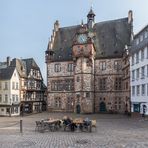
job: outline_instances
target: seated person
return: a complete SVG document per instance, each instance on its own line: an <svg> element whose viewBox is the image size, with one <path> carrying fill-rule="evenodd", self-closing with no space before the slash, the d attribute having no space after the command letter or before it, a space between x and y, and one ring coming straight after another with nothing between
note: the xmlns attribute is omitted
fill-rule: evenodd
<svg viewBox="0 0 148 148"><path fill-rule="evenodd" d="M76 131L74 130L78 127L77 126L76 124L72 122L71 125L71 131Z"/></svg>
<svg viewBox="0 0 148 148"><path fill-rule="evenodd" d="M68 125L72 123L72 122L68 116L67 118L63 119L63 124L67 126Z"/></svg>
<svg viewBox="0 0 148 148"><path fill-rule="evenodd" d="M86 126L92 125L91 124L91 120L89 118L85 118L83 121L83 125Z"/></svg>

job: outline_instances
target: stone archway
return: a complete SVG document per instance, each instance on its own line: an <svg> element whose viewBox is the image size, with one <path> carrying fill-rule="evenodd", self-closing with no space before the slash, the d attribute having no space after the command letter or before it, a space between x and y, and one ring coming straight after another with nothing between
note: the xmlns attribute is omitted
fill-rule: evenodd
<svg viewBox="0 0 148 148"><path fill-rule="evenodd" d="M99 111L102 112L106 112L106 104L103 102L102 101L99 105Z"/></svg>

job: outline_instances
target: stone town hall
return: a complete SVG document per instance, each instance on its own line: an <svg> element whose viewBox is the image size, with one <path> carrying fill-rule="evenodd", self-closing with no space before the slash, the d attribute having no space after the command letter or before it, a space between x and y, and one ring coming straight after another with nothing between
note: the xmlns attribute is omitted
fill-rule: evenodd
<svg viewBox="0 0 148 148"><path fill-rule="evenodd" d="M87 16L87 24L83 23L83 22L79 25L64 27L60 27L58 20L55 22L53 32L51 39L48 44L48 47L46 52L47 74L48 100L48 111L71 112L81 113L108 112L118 112L122 113L129 110L130 106L129 78L123 79L125 76L123 68L125 67L124 58L125 51L125 47L130 46L132 35L132 26L133 22L132 15L132 11L129 10L128 17L123 18L115 20L107 21L103 22L95 23L95 14L91 8ZM129 67L127 64L127 76L129 72Z"/></svg>

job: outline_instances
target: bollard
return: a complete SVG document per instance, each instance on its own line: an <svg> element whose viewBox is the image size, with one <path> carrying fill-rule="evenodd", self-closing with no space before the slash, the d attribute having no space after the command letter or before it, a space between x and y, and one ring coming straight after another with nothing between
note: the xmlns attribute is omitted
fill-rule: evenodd
<svg viewBox="0 0 148 148"><path fill-rule="evenodd" d="M23 124L21 119L20 121L20 133L23 133L23 125L21 124Z"/></svg>
<svg viewBox="0 0 148 148"><path fill-rule="evenodd" d="M44 122L42 118L41 123L41 131L39 132L44 133Z"/></svg>

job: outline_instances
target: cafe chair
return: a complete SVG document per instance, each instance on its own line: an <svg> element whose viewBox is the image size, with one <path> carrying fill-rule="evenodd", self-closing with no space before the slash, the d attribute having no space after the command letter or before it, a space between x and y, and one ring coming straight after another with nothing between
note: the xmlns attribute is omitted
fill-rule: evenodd
<svg viewBox="0 0 148 148"><path fill-rule="evenodd" d="M41 121L35 121L36 124L35 131L40 131L42 129L42 125Z"/></svg>

